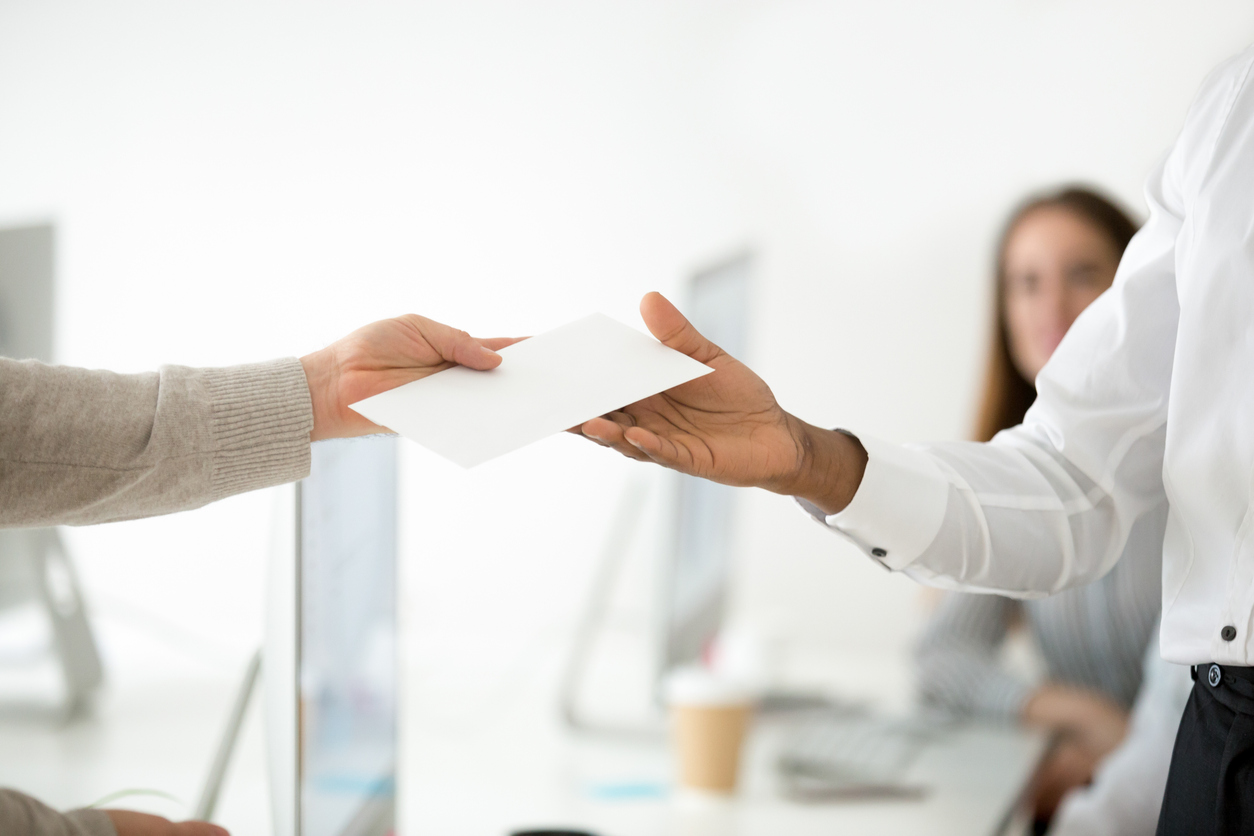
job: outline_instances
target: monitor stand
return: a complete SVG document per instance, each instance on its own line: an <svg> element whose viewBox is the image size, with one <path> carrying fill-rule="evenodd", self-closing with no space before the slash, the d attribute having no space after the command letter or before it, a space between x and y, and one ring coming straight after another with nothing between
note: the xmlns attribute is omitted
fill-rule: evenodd
<svg viewBox="0 0 1254 836"><path fill-rule="evenodd" d="M574 731L602 733L622 736L657 738L665 734L666 728L660 715L656 723L632 723L590 719L581 710L578 697L623 564L639 522L643 515L649 492L648 483L642 479L630 481L620 500L594 572L591 588L574 635L572 646L559 684L559 710L565 725Z"/></svg>
<svg viewBox="0 0 1254 836"><path fill-rule="evenodd" d="M61 703L49 709L46 705L5 705L0 709L7 713L51 714L62 720L71 719L85 711L103 680L103 669L97 645L86 612L78 579L63 539L56 528L0 530L0 575L4 576L8 605L33 600L46 615L51 629L51 643L64 687Z"/></svg>
<svg viewBox="0 0 1254 836"><path fill-rule="evenodd" d="M196 821L212 821L222 787L242 730L248 707L259 681L262 665L262 652L258 649L251 658L238 688L212 764L192 817ZM391 797L373 799L363 806L340 834L340 836L392 836L395 819L395 800Z"/></svg>
<svg viewBox="0 0 1254 836"><path fill-rule="evenodd" d="M619 502L595 569L590 590L573 638L572 646L561 676L558 695L560 714L565 725L573 731L606 734L615 736L657 739L667 734L666 720L660 710L652 721L644 719L638 722L614 721L586 716L581 709L578 696L591 660L598 635L604 624L619 575L646 506L650 483L643 478L629 482ZM768 689L759 699L757 709L761 716L786 716L826 711L844 712L851 709L850 703L832 696L808 690Z"/></svg>
<svg viewBox="0 0 1254 836"><path fill-rule="evenodd" d="M193 820L211 821L214 814L227 771L241 732L247 709L258 682L262 661L262 653L258 649L251 658L237 692L213 762L193 814Z"/></svg>
<svg viewBox="0 0 1254 836"><path fill-rule="evenodd" d="M391 836L396 818L396 806L394 796L372 798L361 808L345 827L339 836Z"/></svg>

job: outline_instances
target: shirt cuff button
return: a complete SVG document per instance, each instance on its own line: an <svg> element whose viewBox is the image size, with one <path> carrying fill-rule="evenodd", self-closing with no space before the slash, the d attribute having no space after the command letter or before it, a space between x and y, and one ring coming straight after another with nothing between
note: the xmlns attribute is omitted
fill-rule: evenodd
<svg viewBox="0 0 1254 836"><path fill-rule="evenodd" d="M876 547L871 550L872 555L877 558L883 558L887 556L887 551L880 547Z"/></svg>
<svg viewBox="0 0 1254 836"><path fill-rule="evenodd" d="M1237 632L1234 626L1229 625L1223 627L1221 631L1221 637L1225 642L1229 642L1235 639Z"/></svg>

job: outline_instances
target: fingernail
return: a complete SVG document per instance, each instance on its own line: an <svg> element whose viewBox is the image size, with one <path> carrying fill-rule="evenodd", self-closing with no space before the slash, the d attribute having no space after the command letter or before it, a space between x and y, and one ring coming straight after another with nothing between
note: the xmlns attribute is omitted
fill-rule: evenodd
<svg viewBox="0 0 1254 836"><path fill-rule="evenodd" d="M500 356L497 352L490 349L485 346L480 346L481 351L487 356L492 357L498 357Z"/></svg>

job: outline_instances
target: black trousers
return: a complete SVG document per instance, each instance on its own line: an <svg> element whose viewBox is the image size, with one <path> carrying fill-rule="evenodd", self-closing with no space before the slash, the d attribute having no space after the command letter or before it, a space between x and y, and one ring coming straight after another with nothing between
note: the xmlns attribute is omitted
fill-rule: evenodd
<svg viewBox="0 0 1254 836"><path fill-rule="evenodd" d="M1174 747L1163 805L1157 831L1158 836L1254 834L1254 668L1211 665L1200 665L1193 668L1195 684L1184 712Z"/></svg>

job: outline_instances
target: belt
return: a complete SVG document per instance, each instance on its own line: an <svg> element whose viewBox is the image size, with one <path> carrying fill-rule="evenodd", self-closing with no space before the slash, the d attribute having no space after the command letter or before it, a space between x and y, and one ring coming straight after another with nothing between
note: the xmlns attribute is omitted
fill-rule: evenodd
<svg viewBox="0 0 1254 836"><path fill-rule="evenodd" d="M1242 666L1234 666L1214 664L1191 666L1191 676L1194 681L1201 679L1214 688L1225 685L1235 692L1249 699L1254 699L1254 668Z"/></svg>

